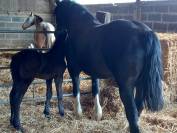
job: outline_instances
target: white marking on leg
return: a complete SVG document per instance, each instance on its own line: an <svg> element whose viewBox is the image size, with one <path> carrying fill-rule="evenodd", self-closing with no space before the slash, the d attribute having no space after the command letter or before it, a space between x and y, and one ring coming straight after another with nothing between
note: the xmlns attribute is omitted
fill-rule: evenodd
<svg viewBox="0 0 177 133"><path fill-rule="evenodd" d="M102 116L102 110L99 100L99 96L98 93L95 97L94 102L94 108L96 115L95 113L96 119L97 120L101 120Z"/></svg>
<svg viewBox="0 0 177 133"><path fill-rule="evenodd" d="M75 100L75 109L76 113L80 118L82 115L82 108L80 102L80 93L78 93Z"/></svg>

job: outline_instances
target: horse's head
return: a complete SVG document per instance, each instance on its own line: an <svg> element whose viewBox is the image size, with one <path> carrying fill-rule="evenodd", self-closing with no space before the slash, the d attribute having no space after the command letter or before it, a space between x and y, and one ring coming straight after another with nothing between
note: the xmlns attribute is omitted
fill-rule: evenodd
<svg viewBox="0 0 177 133"><path fill-rule="evenodd" d="M24 30L30 27L35 24L35 25L43 21L43 20L40 16L36 15L35 15L31 12L30 14L23 24L22 27Z"/></svg>
<svg viewBox="0 0 177 133"><path fill-rule="evenodd" d="M58 29L64 29L75 28L80 28L84 26L85 27L94 24L94 22L95 18L82 6L72 1L68 0L62 0L64 1L59 1L56 3L56 7L54 13L56 17L57 30Z"/></svg>

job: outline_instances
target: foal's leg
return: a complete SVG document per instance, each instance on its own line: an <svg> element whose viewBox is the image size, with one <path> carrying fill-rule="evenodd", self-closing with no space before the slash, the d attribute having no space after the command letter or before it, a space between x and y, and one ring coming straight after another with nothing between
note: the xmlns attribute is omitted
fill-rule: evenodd
<svg viewBox="0 0 177 133"><path fill-rule="evenodd" d="M125 108L126 116L128 120L130 129L130 133L140 133L138 126L138 113L134 99L133 91L133 87L132 85L127 83L122 83L124 84L119 84L119 87L120 97L122 101Z"/></svg>
<svg viewBox="0 0 177 133"><path fill-rule="evenodd" d="M63 77L57 77L54 79L57 93L58 104L59 114L62 116L64 116L64 112L63 99L63 91L62 87Z"/></svg>
<svg viewBox="0 0 177 133"><path fill-rule="evenodd" d="M102 116L102 110L99 100L99 89L100 91L99 84L99 80L94 78L92 78L92 93L94 97L94 108L96 115L95 113L96 119L97 120L101 120Z"/></svg>
<svg viewBox="0 0 177 133"><path fill-rule="evenodd" d="M11 113L11 117L10 121L11 123L14 127L15 128L18 130L24 131L23 130L22 126L21 128L20 119L20 105L23 97L28 88L28 87L32 81L33 80L24 80L26 81L17 82L19 83L14 83L13 87L10 93L10 97Z"/></svg>
<svg viewBox="0 0 177 133"><path fill-rule="evenodd" d="M16 83L17 82L13 83L13 86L9 96L10 98L10 103L11 113L10 120L10 124L13 125L14 113L14 105L13 96L15 92L15 87Z"/></svg>
<svg viewBox="0 0 177 133"><path fill-rule="evenodd" d="M46 95L45 108L43 112L45 116L45 117L49 117L50 113L50 101L52 97L52 80L54 79L49 79L47 80L46 81L46 87L47 85Z"/></svg>

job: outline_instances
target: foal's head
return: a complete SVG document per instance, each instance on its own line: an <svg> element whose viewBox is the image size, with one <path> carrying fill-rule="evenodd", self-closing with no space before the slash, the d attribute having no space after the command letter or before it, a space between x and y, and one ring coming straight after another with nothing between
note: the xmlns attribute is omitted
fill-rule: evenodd
<svg viewBox="0 0 177 133"><path fill-rule="evenodd" d="M37 15L34 15L31 11L31 13L25 21L22 26L22 27L24 30L32 26L32 25L36 25L43 21L42 17L41 17Z"/></svg>

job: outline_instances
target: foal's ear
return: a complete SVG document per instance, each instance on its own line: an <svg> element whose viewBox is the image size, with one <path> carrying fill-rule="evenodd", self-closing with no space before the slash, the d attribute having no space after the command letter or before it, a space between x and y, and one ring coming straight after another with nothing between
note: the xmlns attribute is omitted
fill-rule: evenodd
<svg viewBox="0 0 177 133"><path fill-rule="evenodd" d="M43 18L37 15L35 15L36 17L36 22L39 23L43 21Z"/></svg>

